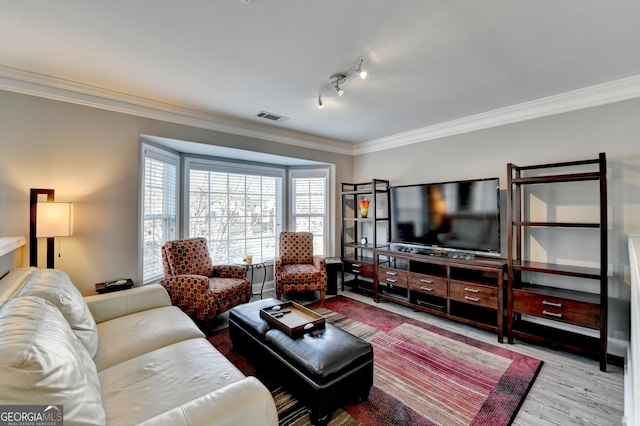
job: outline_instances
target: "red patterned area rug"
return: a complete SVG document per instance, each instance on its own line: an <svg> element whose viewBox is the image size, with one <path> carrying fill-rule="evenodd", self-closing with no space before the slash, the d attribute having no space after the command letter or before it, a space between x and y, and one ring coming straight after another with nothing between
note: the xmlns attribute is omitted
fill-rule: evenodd
<svg viewBox="0 0 640 426"><path fill-rule="evenodd" d="M374 349L374 384L367 401L347 405L333 413L330 425L506 425L511 424L539 371L542 361L460 335L342 296L326 299L323 308L314 303L310 308L325 316L327 321L370 342ZM308 411L286 391L286 384L277 383L256 369L240 354L234 351L225 328L209 338L212 344L233 362L244 374L257 376L271 390L277 405L280 425L303 425L309 422Z"/></svg>

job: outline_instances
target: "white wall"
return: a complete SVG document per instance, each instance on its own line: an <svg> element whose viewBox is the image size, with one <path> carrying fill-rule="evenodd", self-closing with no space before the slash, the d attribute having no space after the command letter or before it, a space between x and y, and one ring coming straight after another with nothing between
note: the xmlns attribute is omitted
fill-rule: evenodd
<svg viewBox="0 0 640 426"><path fill-rule="evenodd" d="M351 157L180 125L9 92L0 91L0 236L29 236L29 188L54 188L56 201L70 201L74 203L74 233L72 237L55 239L55 267L66 271L83 294L93 294L95 283L115 278L130 277L138 284L138 224L139 138L141 134L212 144L307 159L336 164L336 187L343 181L351 181ZM39 242L39 267L44 267L46 261L44 240ZM25 246L24 265L28 266L29 247ZM57 258L58 247L62 256Z"/></svg>
<svg viewBox="0 0 640 426"><path fill-rule="evenodd" d="M626 247L628 234L640 233L640 99L629 101L493 128L357 156L354 160L354 180L375 178L390 179L392 185L447 181L498 176L501 181L501 197L503 254L506 258L506 165L510 162L519 165L526 165L597 158L599 152L606 152L608 162L609 248L610 275L609 294L610 298L609 335L615 339L628 340L629 330L629 287L622 282L629 283L629 261ZM584 246L581 239L569 237L554 249L570 257L578 257ZM584 208L577 202L562 211L568 215L582 215Z"/></svg>

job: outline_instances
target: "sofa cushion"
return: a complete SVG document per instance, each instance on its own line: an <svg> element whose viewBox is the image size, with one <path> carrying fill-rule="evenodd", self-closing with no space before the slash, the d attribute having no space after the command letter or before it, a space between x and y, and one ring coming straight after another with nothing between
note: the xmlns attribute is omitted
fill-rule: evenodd
<svg viewBox="0 0 640 426"><path fill-rule="evenodd" d="M104 425L106 416L102 404L101 389L95 365L87 350L74 335L69 325L56 306L41 297L26 296L9 300L0 309L0 391L0 401L4 404L42 404L63 406L65 425Z"/></svg>
<svg viewBox="0 0 640 426"><path fill-rule="evenodd" d="M29 296L35 296L43 298L54 304L60 311L71 327L74 333L94 358L98 347L98 336L96 324L83 297L65 272L52 269L42 269L36 271L26 280L16 297Z"/></svg>
<svg viewBox="0 0 640 426"><path fill-rule="evenodd" d="M148 352L188 339L205 337L204 333L197 327L193 321L178 308L173 305L159 308L138 312L109 320L98 324L99 346L94 361L98 371L100 371Z"/></svg>
<svg viewBox="0 0 640 426"><path fill-rule="evenodd" d="M126 361L98 373L102 387L104 408L107 414L107 424L135 424L150 419L227 385L244 379L244 375L205 339L197 338L176 343ZM215 424L215 419L211 419L211 424Z"/></svg>

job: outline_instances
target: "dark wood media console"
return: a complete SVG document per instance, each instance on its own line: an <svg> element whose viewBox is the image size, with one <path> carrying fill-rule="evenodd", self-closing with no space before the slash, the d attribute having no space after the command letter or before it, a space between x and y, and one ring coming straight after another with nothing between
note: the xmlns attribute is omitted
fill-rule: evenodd
<svg viewBox="0 0 640 426"><path fill-rule="evenodd" d="M374 252L374 271L373 292L375 301L386 300L498 333L498 342L503 342L504 328L504 310L506 306L505 275L507 261L500 259L486 259L464 260L421 254L402 252L391 249L379 249Z"/></svg>

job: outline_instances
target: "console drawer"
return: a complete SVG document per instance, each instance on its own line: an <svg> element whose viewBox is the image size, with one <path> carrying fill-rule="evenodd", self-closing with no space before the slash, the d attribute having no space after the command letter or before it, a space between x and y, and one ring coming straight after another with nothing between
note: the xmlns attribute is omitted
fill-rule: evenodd
<svg viewBox="0 0 640 426"><path fill-rule="evenodd" d="M595 329L599 329L600 311L599 304L575 300L529 292L525 290L513 290L513 306L514 312L560 321Z"/></svg>
<svg viewBox="0 0 640 426"><path fill-rule="evenodd" d="M443 297L447 297L447 291L446 278L428 275L412 273L409 273L408 278L410 290L426 294Z"/></svg>
<svg viewBox="0 0 640 426"><path fill-rule="evenodd" d="M349 260L345 260L344 267L345 267L344 271L360 275L364 277L373 278L374 276L373 268L373 264L371 263L359 261Z"/></svg>
<svg viewBox="0 0 640 426"><path fill-rule="evenodd" d="M497 287L484 286L468 282L451 280L449 283L449 296L451 299L466 303L479 305L492 308L498 308L498 291Z"/></svg>
<svg viewBox="0 0 640 426"><path fill-rule="evenodd" d="M378 283L385 283L393 286L406 288L408 287L407 276L407 271L389 268L378 266Z"/></svg>

